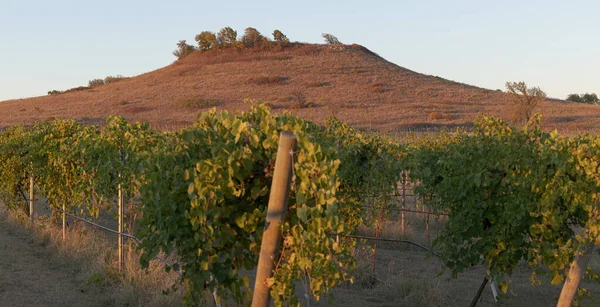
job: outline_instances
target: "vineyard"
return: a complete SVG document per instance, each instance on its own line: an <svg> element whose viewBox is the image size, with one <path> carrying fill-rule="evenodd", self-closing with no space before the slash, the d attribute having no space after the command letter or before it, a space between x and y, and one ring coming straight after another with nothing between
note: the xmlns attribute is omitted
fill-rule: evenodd
<svg viewBox="0 0 600 307"><path fill-rule="evenodd" d="M320 302L332 290L356 281L361 253L367 253L374 270L379 243L367 244L383 237L390 220L399 221L401 231L395 239L405 239L408 214L421 213L427 240L424 252L440 260L451 278L456 278L473 265L482 265L486 271L481 288L492 280L504 294L509 291L511 274L523 263L532 269L531 282L538 285L546 275L552 284L565 283L558 304L567 307L576 295L586 293L577 287L582 276L595 281L599 275L586 267L600 236L599 202L600 192L600 137L589 135L566 137L541 131L537 116L521 131L495 118L479 117L471 134L460 131L394 138L358 131L331 117L323 127L290 115L273 115L265 104L255 103L248 112L234 114L212 111L201 113L194 125L166 133L151 129L147 123L129 123L120 117L109 117L102 127L83 125L73 120L54 120L29 127L11 126L0 133L0 198L9 209L29 216L33 224L37 213L29 206L35 195L46 200L54 220L66 226L67 215L97 218L105 211L118 213L118 232L139 238L140 263L146 267L157 255L172 255L178 262L165 267L182 274L175 286L185 288L184 304L197 305L208 290L218 302L250 303L253 295L249 273L256 269L262 244L281 131L291 131L297 140L290 156L292 175L285 218L278 227L281 243L270 278L256 282L265 283L275 304L296 305L310 298ZM403 246L421 245L406 239ZM297 285L303 288L304 297L298 297ZM119 234L119 242L128 237Z"/></svg>

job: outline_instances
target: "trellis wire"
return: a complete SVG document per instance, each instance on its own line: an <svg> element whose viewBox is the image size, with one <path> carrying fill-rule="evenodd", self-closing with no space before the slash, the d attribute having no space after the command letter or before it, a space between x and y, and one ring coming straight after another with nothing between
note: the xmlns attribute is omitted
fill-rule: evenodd
<svg viewBox="0 0 600 307"><path fill-rule="evenodd" d="M142 241L136 237L130 234L126 233L119 232L115 230L109 228L88 220L77 216L68 212L67 212L60 210L56 210L62 213L64 213L78 220L80 220L101 229L132 239L136 244L137 245L142 244ZM178 274L181 278L183 278L183 274L181 273L165 260L158 256L153 257L158 260L167 266L173 269L174 272Z"/></svg>
<svg viewBox="0 0 600 307"><path fill-rule="evenodd" d="M357 239L361 239L373 241L381 241L385 242L402 243L413 245L422 249L434 255L440 259L445 261L449 261L448 260L443 258L441 255L422 245L418 243L408 240L391 239L383 238L379 238L367 236L353 235L346 235L334 233L335 234L330 234L333 236L337 236Z"/></svg>

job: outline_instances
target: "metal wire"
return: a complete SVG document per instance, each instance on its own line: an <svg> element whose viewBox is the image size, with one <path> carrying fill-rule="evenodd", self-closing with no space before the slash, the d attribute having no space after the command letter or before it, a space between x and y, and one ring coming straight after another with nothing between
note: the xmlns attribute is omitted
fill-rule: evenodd
<svg viewBox="0 0 600 307"><path fill-rule="evenodd" d="M440 259L445 261L449 261L439 254L431 250L424 246L412 241L406 240L391 239L366 236L355 235L351 235L335 234L334 232L333 236L338 236L359 239L363 239L373 241L382 241L386 242L403 243L413 245L418 247L434 255Z"/></svg>
<svg viewBox="0 0 600 307"><path fill-rule="evenodd" d="M126 233L119 232L101 225L83 218L77 216L68 212L63 211L59 209L58 212L64 213L78 220L80 220L101 229L126 237L133 239L136 244L137 245L142 244L142 241L136 237L130 234ZM177 270L175 270L174 266L170 264L165 260L158 256L156 256L153 258L158 260L164 264L169 267L182 278L183 278L183 274Z"/></svg>
<svg viewBox="0 0 600 307"><path fill-rule="evenodd" d="M447 216L450 214L446 213L438 212L437 213L433 212L429 212L420 210L416 210L403 208L386 208L385 211L399 211L416 213L427 214L439 216ZM369 209L373 208L370 206L361 206L361 208Z"/></svg>

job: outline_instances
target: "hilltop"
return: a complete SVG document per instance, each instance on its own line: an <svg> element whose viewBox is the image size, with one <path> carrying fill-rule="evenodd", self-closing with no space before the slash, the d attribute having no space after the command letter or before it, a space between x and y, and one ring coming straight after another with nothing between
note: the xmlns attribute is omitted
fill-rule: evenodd
<svg viewBox="0 0 600 307"><path fill-rule="evenodd" d="M217 49L204 52L197 51L163 68L137 76L83 90L54 95L0 102L0 127L15 124L31 124L37 121L55 118L74 118L90 124L102 123L105 117L112 114L122 115L130 120L150 122L154 127L168 129L192 123L199 112L213 106L220 110L243 110L249 108L243 99L254 99L268 102L276 112L288 111L306 119L322 123L328 115L332 114L356 127L377 129L384 131L406 128L470 126L479 113L510 119L507 94L497 90L490 90L418 73L389 62L361 45L327 45L294 43L282 50L266 50L259 48L237 49ZM544 116L544 127L562 130L600 129L600 107L557 100L546 100L538 109Z"/></svg>

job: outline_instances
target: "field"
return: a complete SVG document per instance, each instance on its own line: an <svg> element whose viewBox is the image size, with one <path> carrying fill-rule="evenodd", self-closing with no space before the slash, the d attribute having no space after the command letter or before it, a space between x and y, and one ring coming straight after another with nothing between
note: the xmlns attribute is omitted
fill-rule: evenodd
<svg viewBox="0 0 600 307"><path fill-rule="evenodd" d="M481 88L418 73L396 65L359 45L318 45L295 43L278 48L227 48L193 53L162 69L100 85L51 92L46 96L0 102L0 255L3 272L0 282L0 305L172 306L187 305L244 305L251 301L260 257L272 266L263 280L275 305L325 306L333 293L333 306L469 306L482 283L493 280L502 294L495 303L488 283L477 306L554 306L575 263L587 267L582 251L592 251L600 242L600 136L600 107L554 99L541 100L528 124L520 120L521 112L504 91ZM581 306L597 306L600 299L600 264L594 252L576 299ZM287 214L270 208L272 193L283 195ZM294 144L282 150L281 136ZM261 249L273 248L275 254L263 256ZM275 179L283 168L289 177ZM281 239L265 240L268 232Z"/></svg>
<svg viewBox="0 0 600 307"><path fill-rule="evenodd" d="M167 298L160 293L177 277L174 273L162 274L163 265L157 261L151 275L143 274L133 260L128 279L121 279L117 276L107 277L115 266L116 235L98 229L88 228L84 223L78 224L79 231L69 230L67 243L63 243L58 226L47 225L43 230L33 230L14 217L8 217L3 207L0 216L0 243L3 259L14 259L10 262L2 262L4 273L0 282L0 302L4 305L35 306L76 305L93 306L179 306L177 293ZM485 273L483 266L472 267L457 279L452 279L446 274L439 275L443 266L441 261L422 249L402 243L378 242L375 269L371 269L373 241L366 241L355 251L359 262L355 281L333 290L334 299L333 306L359 305L364 306L465 306L470 303ZM525 265L520 265L511 279L511 291L495 303L489 285L484 291L478 306L552 306L560 291L560 286L549 285L549 280L544 280L543 286L532 286L530 279L532 270ZM428 241L425 226L425 215L407 212L405 216L405 233L402 232L400 214L396 213L386 219L381 228L380 238L405 239L430 247L432 240L444 224L443 217L439 220L432 215L430 229L431 237ZM104 214L97 222L110 228L116 228L116 222L111 214ZM407 196L405 208L418 210L415 196ZM594 295L600 294L600 285L587 282L583 284ZM39 201L35 204L41 215L50 213L45 202ZM583 299L582 306L596 306L598 298ZM362 227L360 235L374 236L375 229ZM203 305L210 306L215 304L208 293ZM600 263L596 256L590 265L596 269L600 269ZM327 306L326 300L320 302L311 301L312 306ZM302 287L298 286L298 295L303 296ZM69 220L69 225L73 225L74 220ZM255 276L253 272L248 272L251 277Z"/></svg>
<svg viewBox="0 0 600 307"><path fill-rule="evenodd" d="M498 287L509 291L497 304L542 306L553 305L574 257L584 242L594 242L598 209L588 201L600 192L596 180L600 143L595 136L564 137L546 133L534 122L525 130L517 130L497 118L481 117L472 133L444 133L407 136L396 140L374 133L359 131L332 117L324 128L290 115L276 116L263 104L255 104L249 112L236 115L213 112L204 113L195 125L173 133L153 130L144 124L131 124L119 117L110 117L103 128L82 125L76 121L56 120L31 127L14 126L0 133L0 197L14 217L2 219L5 229L17 229L16 223L29 230L6 231L6 242L30 235L29 243L13 252L61 254L78 274L73 281L61 277L67 288L82 282L105 290L107 304L157 305L186 304L213 304L212 290L226 306L249 302L264 227L271 184L277 180L276 156L289 152L291 180L288 217L280 227L283 239L270 288L276 305L296 298L304 305L325 304L329 290L337 297L332 303L339 306L357 302L367 306L464 306L470 302L484 278L498 280ZM115 230L115 213L124 221L123 233L139 237L142 249L123 253L123 265L116 261L115 236L69 218L66 214L87 218ZM30 177L33 181L35 226L27 226L28 202L24 192L30 189ZM292 131L297 142L295 150L277 148L282 130ZM158 255L183 276L185 286L180 285L174 272L164 273ZM482 305L495 305L488 287L482 294ZM163 296L159 293L173 284L180 286L175 295ZM7 267L15 274L32 275L19 264ZM584 280L583 284L593 296L599 292L598 285ZM579 303L594 305L596 301L581 294ZM535 271L540 286L533 286L529 278ZM41 266L39 259L21 257ZM63 234L57 227L63 214ZM598 269L598 263L592 258L591 269ZM434 255L423 249L433 249Z"/></svg>
<svg viewBox="0 0 600 307"><path fill-rule="evenodd" d="M471 127L478 114L492 115L510 121L513 112L504 89L485 89L428 75L418 73L389 62L360 45L323 45L297 44L280 51L253 49L228 49L194 53L168 66L137 76L86 90L53 95L0 102L0 126L27 124L57 118L76 119L89 124L102 124L108 115L120 115L131 121L149 122L154 128L175 129L194 123L197 113L214 106L219 110L240 111L250 108L243 99L255 99L270 103L278 114L287 111L302 118L323 124L328 115L333 115L357 128L366 128L386 132L406 129ZM559 129L562 133L573 134L600 129L600 109L595 105L566 102L559 99L548 99L536 109L544 115L542 125L547 129Z"/></svg>

